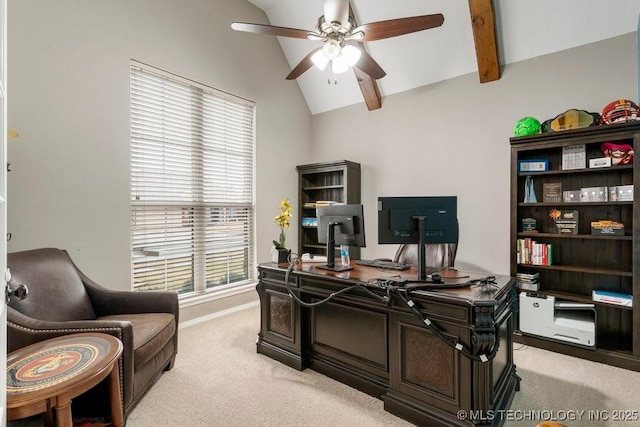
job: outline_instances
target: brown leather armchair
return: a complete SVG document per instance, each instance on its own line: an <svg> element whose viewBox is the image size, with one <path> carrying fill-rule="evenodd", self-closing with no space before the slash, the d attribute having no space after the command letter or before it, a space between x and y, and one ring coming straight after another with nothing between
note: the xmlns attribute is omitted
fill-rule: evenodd
<svg viewBox="0 0 640 427"><path fill-rule="evenodd" d="M123 342L123 352L119 363L123 406L125 417L164 370L171 370L176 356L179 308L177 293L160 291L150 292L118 291L108 289L95 283L79 270L65 250L45 248L7 254L7 264L11 274L10 287L15 288L21 284L28 286L28 295L24 300L12 299L7 307L7 339L9 352L33 343L58 336L82 332L99 332L113 335Z"/></svg>

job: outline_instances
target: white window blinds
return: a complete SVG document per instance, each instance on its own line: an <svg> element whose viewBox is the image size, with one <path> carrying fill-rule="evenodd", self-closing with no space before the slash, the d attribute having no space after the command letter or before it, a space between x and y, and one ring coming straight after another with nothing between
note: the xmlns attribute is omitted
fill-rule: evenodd
<svg viewBox="0 0 640 427"><path fill-rule="evenodd" d="M254 278L254 247L253 243L254 205L254 135L255 107L253 103L139 63L131 63L131 203L132 227L132 270L134 290L176 290L182 293L201 291L215 287L242 284Z"/></svg>

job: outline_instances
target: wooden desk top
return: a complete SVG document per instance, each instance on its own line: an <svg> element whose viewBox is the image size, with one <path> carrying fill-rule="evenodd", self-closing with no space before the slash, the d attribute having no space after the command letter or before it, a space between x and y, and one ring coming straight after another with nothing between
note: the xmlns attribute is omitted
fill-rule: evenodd
<svg viewBox="0 0 640 427"><path fill-rule="evenodd" d="M480 305L491 304L503 298L506 294L515 284L515 279L507 275L493 275L489 273L484 273L460 271L454 269L444 270L437 268L427 268L427 273L439 272L445 284L454 283L462 283L482 279L490 276L495 278L494 282L484 286L477 284L467 287L451 289L414 290L413 293L447 299L454 299L470 301ZM291 271L295 274L311 278L325 278L348 285L352 285L356 282L374 289L381 287L376 284L377 279L386 278L392 276L405 279L417 279L417 271L415 267L405 270L398 270L382 269L374 267L359 265L352 261L351 265L354 269L341 272L337 272L315 268L318 263L300 263ZM289 265L285 263L281 264L271 262L262 264L259 267L286 270Z"/></svg>
<svg viewBox="0 0 640 427"><path fill-rule="evenodd" d="M15 407L25 405L32 401L37 401L50 396L54 396L74 385L89 380L110 370L122 352L122 343L115 337L100 333L79 333L42 341L17 350L7 355L6 381L7 399L7 407Z"/></svg>

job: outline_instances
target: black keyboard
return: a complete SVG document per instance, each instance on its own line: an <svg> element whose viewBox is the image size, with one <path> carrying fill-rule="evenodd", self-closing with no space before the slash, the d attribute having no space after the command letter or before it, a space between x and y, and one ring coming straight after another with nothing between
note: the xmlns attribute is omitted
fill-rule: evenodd
<svg viewBox="0 0 640 427"><path fill-rule="evenodd" d="M369 266L379 268L385 269L400 270L404 270L409 269L412 265L403 263L383 260L373 260L362 259L354 261L359 265Z"/></svg>

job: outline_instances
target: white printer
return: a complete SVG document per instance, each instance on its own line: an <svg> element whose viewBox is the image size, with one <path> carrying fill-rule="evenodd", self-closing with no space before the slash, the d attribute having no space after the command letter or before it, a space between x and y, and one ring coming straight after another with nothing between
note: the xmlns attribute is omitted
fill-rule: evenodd
<svg viewBox="0 0 640 427"><path fill-rule="evenodd" d="M533 292L521 292L519 299L520 330L524 333L533 334L562 341L580 346L595 347L595 326L596 312L594 304L565 301L557 301L554 296Z"/></svg>

